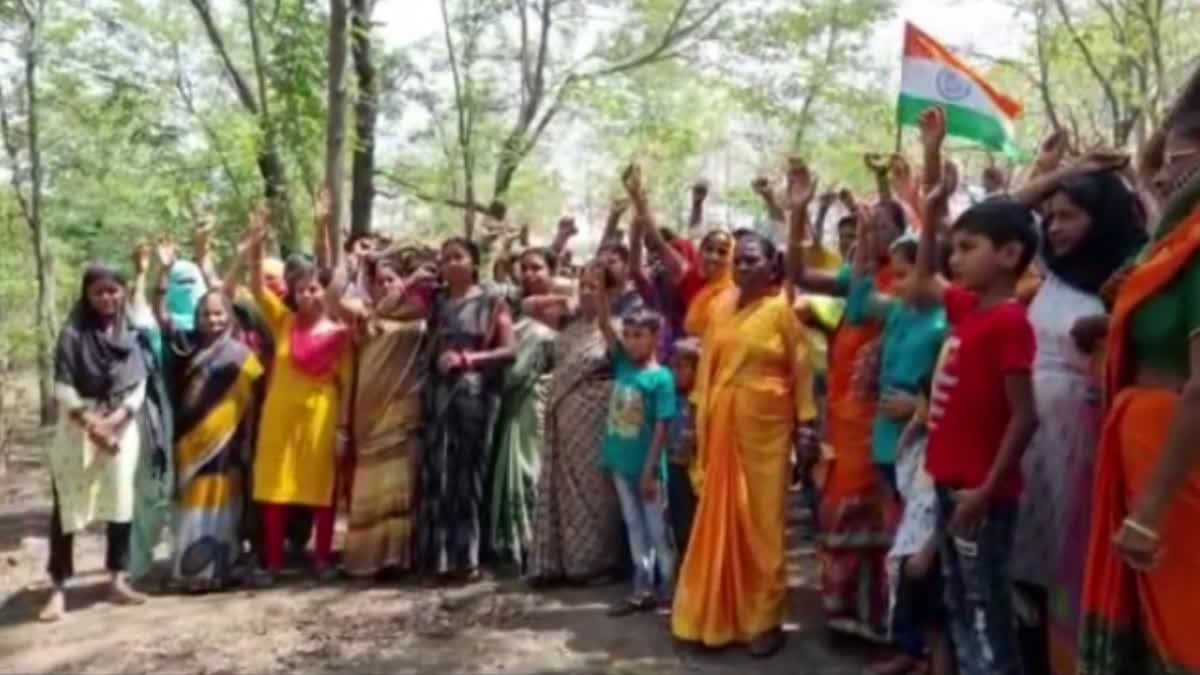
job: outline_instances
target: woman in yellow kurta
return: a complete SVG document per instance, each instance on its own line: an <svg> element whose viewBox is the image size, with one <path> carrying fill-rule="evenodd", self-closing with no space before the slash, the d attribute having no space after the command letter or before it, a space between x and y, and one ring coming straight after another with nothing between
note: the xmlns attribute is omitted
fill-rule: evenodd
<svg viewBox="0 0 1200 675"><path fill-rule="evenodd" d="M283 301L268 289L262 271L262 231L251 233L253 291L265 322L270 329L275 346L271 374L263 410L253 470L253 497L262 507L265 562L268 580L283 568L283 541L288 506L311 508L316 522L314 568L319 577L330 577L333 573L330 561L335 513L334 491L336 472L335 434L341 415L341 394L348 377L350 333L346 327L327 318L325 310L325 292L314 266L306 263L297 264L287 275L287 296Z"/></svg>
<svg viewBox="0 0 1200 675"><path fill-rule="evenodd" d="M703 342L697 384L692 397L696 405L698 449L694 474L700 496L696 519L682 568L674 603L673 632L678 639L717 646L735 642L749 643L751 655L769 656L783 644L782 625L786 602L785 523L789 465L797 422L816 419L805 330L791 307L790 294L780 291L783 269L773 243L749 231L737 238L734 262L735 286L713 302Z"/></svg>

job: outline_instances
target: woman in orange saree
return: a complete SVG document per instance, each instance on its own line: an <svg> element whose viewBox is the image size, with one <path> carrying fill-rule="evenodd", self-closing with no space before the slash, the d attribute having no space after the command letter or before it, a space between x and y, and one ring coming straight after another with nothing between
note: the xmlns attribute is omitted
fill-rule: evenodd
<svg viewBox="0 0 1200 675"><path fill-rule="evenodd" d="M736 286L712 301L693 398L696 405L698 449L692 475L700 497L694 525L681 569L672 616L673 633L678 639L713 646L747 642L753 656L769 656L783 644L782 623L786 605L785 520L790 457L798 420L808 422L816 418L805 330L791 308L791 294L779 291L780 271L775 247L764 238L750 232L737 238L735 258Z"/></svg>
<svg viewBox="0 0 1200 675"><path fill-rule="evenodd" d="M1200 540L1191 534L1200 517L1200 362L1200 70L1167 122L1161 166L1153 180L1157 191L1166 198L1160 225L1145 255L1121 285L1110 319L1105 378L1107 415L1098 450L1090 537L1083 597L1084 619L1079 672L1085 675L1200 674L1200 643L1194 630L1200 614L1200 585L1195 582L1200 566Z"/></svg>
<svg viewBox="0 0 1200 675"><path fill-rule="evenodd" d="M872 421L876 414L876 396L856 380L877 378L879 365L877 357L882 327L878 322L852 325L844 321L833 336L829 358L826 441L834 454L827 467L818 517L820 535L821 591L828 628L881 642L887 639L888 589L885 562L898 512L888 501L879 469L872 460ZM888 247L905 228L895 206L879 209L890 217L876 219L877 233L872 237L879 262L874 278L875 287L886 294L893 283L886 263ZM839 291L849 287L849 268L839 274Z"/></svg>

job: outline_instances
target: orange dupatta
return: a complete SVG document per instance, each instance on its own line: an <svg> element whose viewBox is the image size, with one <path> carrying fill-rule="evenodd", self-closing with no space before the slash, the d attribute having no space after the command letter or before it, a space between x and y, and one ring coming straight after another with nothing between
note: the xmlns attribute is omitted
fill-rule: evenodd
<svg viewBox="0 0 1200 675"><path fill-rule="evenodd" d="M685 334L692 336L704 337L714 302L725 292L734 287L731 264L727 264L723 270L714 278L710 279L696 294L689 305L684 324Z"/></svg>
<svg viewBox="0 0 1200 675"><path fill-rule="evenodd" d="M1136 672L1200 673L1200 646L1193 631L1200 594L1195 585L1195 571L1200 568L1200 542L1186 534L1200 516L1200 478L1192 478L1172 506L1163 525L1164 561L1152 570L1137 573L1120 559L1111 540L1159 459L1170 429L1166 421L1174 415L1178 395L1171 391L1126 386L1134 379L1134 361L1126 340L1134 314L1144 303L1172 283L1200 255L1200 207L1154 245L1142 263L1137 266L1121 286L1111 318L1105 370L1106 421L1098 449L1093 511L1083 594L1084 628L1081 643L1079 672L1088 675L1123 675Z"/></svg>

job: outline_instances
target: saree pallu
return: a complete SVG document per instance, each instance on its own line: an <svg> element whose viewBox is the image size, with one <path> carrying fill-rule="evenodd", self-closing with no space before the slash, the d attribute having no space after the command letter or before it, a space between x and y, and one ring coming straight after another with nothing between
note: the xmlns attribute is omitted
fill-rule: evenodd
<svg viewBox="0 0 1200 675"><path fill-rule="evenodd" d="M698 445L695 464L701 475L698 505L675 596L671 627L676 638L716 646L751 640L782 625L787 597L785 542L787 492L792 444L797 420L816 419L806 333L782 292L738 309L736 288L715 301L705 336L695 392Z"/></svg>
<svg viewBox="0 0 1200 675"><path fill-rule="evenodd" d="M175 527L176 544L173 577L186 583L211 584L223 582L229 575L240 554L239 528L245 498L244 481L246 446L253 442L252 428L256 381L263 375L262 365L248 348L229 337L224 337L187 359L176 382L175 459L179 499Z"/></svg>
<svg viewBox="0 0 1200 675"><path fill-rule="evenodd" d="M1200 569L1200 542L1190 532L1200 518L1200 472L1193 469L1173 496L1159 530L1161 561L1150 570L1135 571L1120 558L1112 540L1162 458L1179 400L1177 392L1129 386L1135 379L1137 362L1128 342L1132 317L1145 302L1163 291L1192 265L1200 264L1200 210L1195 207L1200 194L1200 177L1193 177L1168 204L1150 250L1122 283L1111 316L1105 366L1105 387L1108 409L1098 451L1089 547L1083 594L1084 624L1080 654L1080 673L1087 675L1194 675L1200 672L1200 641L1195 640L1200 594L1195 572Z"/></svg>
<svg viewBox="0 0 1200 675"><path fill-rule="evenodd" d="M350 576L368 576L386 569L405 571L411 568L415 523L417 469L420 456L422 415L420 389L424 381L424 322L383 321L373 322L371 332L357 348L355 356L355 388L351 405L353 471L350 480L349 519L343 554L343 567Z"/></svg>
<svg viewBox="0 0 1200 675"><path fill-rule="evenodd" d="M599 465L599 455L607 421L612 384L612 374L604 341L592 319L578 318L564 328L554 343L553 354L555 366L550 380L545 423L545 443L533 519L533 539L527 573L531 578L543 581L586 581L611 572L618 566L622 555L622 520L612 480Z"/></svg>
<svg viewBox="0 0 1200 675"><path fill-rule="evenodd" d="M541 468L545 400L552 361L551 352L555 331L537 320L525 317L514 328L517 350L515 361L505 374L500 403L491 480L488 532L488 547L498 562L515 565L518 570L523 569L532 542L533 516L537 483Z"/></svg>
<svg viewBox="0 0 1200 675"><path fill-rule="evenodd" d="M1127 387L1117 396L1109 413L1099 447L1087 572L1084 590L1084 627L1081 651L1081 673L1088 675L1193 675L1200 672L1200 645L1195 631L1200 612L1200 588L1195 579L1200 567L1200 541L1190 534L1200 519L1200 475L1193 474L1174 499L1161 527L1162 561L1153 569L1139 573L1121 561L1111 540L1161 458L1167 435L1179 399L1175 392Z"/></svg>
<svg viewBox="0 0 1200 675"><path fill-rule="evenodd" d="M822 597L828 626L832 629L879 641L886 639L888 592L885 558L891 544L892 534L878 469L872 461L872 425L876 411L876 402L863 397L855 385L855 373L863 355L880 336L878 325L852 326L844 323L835 335L831 346L826 440L834 455L828 462L819 513L821 578Z"/></svg>

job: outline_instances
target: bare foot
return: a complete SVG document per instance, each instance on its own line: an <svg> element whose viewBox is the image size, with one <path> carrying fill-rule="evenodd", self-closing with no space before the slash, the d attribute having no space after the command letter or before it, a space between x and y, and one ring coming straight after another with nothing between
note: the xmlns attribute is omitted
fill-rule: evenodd
<svg viewBox="0 0 1200 675"><path fill-rule="evenodd" d="M46 602L38 615L38 620L44 622L55 622L61 619L65 611L65 599L63 590L59 588L55 588L51 592Z"/></svg>
<svg viewBox="0 0 1200 675"><path fill-rule="evenodd" d="M134 590L129 584L124 575L120 575L114 577L110 583L110 599L114 604L123 605L140 605L145 604L147 600L147 596Z"/></svg>

